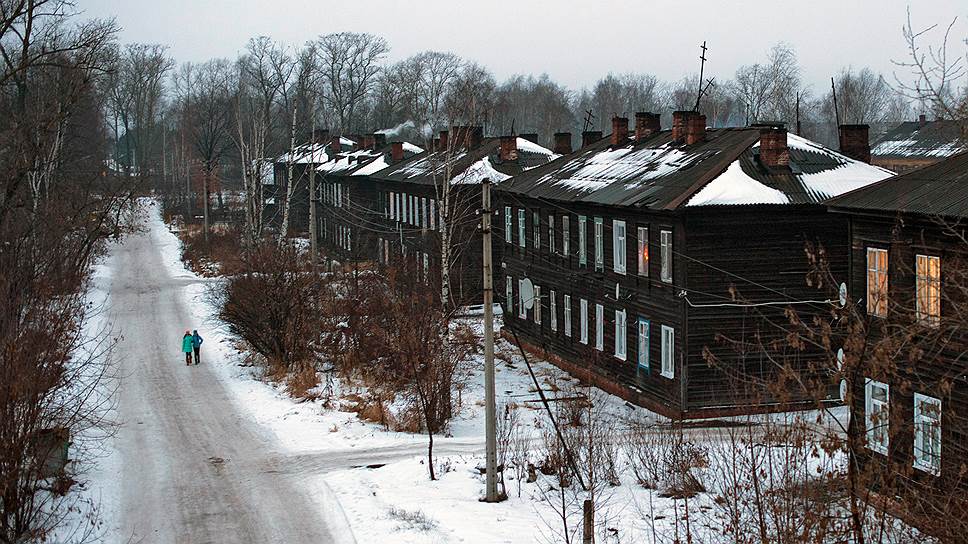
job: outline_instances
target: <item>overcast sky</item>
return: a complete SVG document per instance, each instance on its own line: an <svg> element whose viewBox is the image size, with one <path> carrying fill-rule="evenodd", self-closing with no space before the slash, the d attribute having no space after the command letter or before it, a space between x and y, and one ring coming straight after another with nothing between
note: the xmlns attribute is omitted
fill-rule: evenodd
<svg viewBox="0 0 968 544"><path fill-rule="evenodd" d="M890 62L906 55L901 29L910 3L916 28L937 22L945 25L958 15L957 50L963 53L968 32L968 1L832 0L765 1L603 0L361 0L82 0L77 4L89 17L114 17L122 28L121 41L168 44L176 61L202 61L214 57L235 58L249 37L264 35L292 44L300 44L319 35L339 31L368 32L386 37L391 47L391 61L428 49L451 51L488 66L500 80L517 73L546 74L574 89L589 85L608 72L649 72L671 82L698 70L698 45L708 41L708 70L714 76L729 78L740 64L762 61L769 47L781 40L792 44L798 52L807 82L822 93L830 76L842 66L871 67L888 76L897 69Z"/></svg>

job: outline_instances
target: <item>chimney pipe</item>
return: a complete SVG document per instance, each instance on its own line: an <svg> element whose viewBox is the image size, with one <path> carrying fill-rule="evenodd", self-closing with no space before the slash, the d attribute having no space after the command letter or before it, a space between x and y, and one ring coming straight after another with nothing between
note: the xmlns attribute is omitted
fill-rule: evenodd
<svg viewBox="0 0 968 544"><path fill-rule="evenodd" d="M509 136L500 136L500 146L499 157L502 162L509 161L514 161L518 160L517 139L514 135Z"/></svg>
<svg viewBox="0 0 968 544"><path fill-rule="evenodd" d="M759 156L761 164L768 167L784 167L789 166L790 158L790 154L787 139L787 132L782 122L777 124L760 125L760 141Z"/></svg>
<svg viewBox="0 0 968 544"><path fill-rule="evenodd" d="M333 136L330 142L330 149L332 154L337 154L341 152L341 138L338 136Z"/></svg>
<svg viewBox="0 0 968 544"><path fill-rule="evenodd" d="M706 119L705 115L695 112L690 112L685 121L685 145L692 145L705 140Z"/></svg>
<svg viewBox="0 0 968 544"><path fill-rule="evenodd" d="M572 153L571 141L572 137L570 132L559 132L554 134L554 147L553 152L560 155L566 155Z"/></svg>
<svg viewBox="0 0 968 544"><path fill-rule="evenodd" d="M926 115L924 114L920 114L918 120L920 129L921 128L923 128L926 124Z"/></svg>
<svg viewBox="0 0 968 544"><path fill-rule="evenodd" d="M582 134L582 147L586 147L602 139L603 136L602 131L584 131Z"/></svg>
<svg viewBox="0 0 968 544"><path fill-rule="evenodd" d="M845 124L839 126L839 135L840 151L845 155L852 158L866 163L870 163L871 159L869 137L869 126L865 124Z"/></svg>
<svg viewBox="0 0 968 544"><path fill-rule="evenodd" d="M372 150L374 147L375 140L372 134L368 135L364 135L362 141L362 149L367 150Z"/></svg>
<svg viewBox="0 0 968 544"><path fill-rule="evenodd" d="M402 161L404 157L404 153L403 142L399 141L395 141L391 143L391 159L393 163L396 163Z"/></svg>
<svg viewBox="0 0 968 544"><path fill-rule="evenodd" d="M449 130L441 130L439 133L438 145L436 147L436 151L445 151L448 149L449 141Z"/></svg>
<svg viewBox="0 0 968 544"><path fill-rule="evenodd" d="M618 116L612 118L612 123L611 146L617 146L624 145L628 139L628 126L629 122L627 117L616 117Z"/></svg>
<svg viewBox="0 0 968 544"><path fill-rule="evenodd" d="M661 123L659 114L648 112L637 112L635 115L635 141L640 142L661 131Z"/></svg>

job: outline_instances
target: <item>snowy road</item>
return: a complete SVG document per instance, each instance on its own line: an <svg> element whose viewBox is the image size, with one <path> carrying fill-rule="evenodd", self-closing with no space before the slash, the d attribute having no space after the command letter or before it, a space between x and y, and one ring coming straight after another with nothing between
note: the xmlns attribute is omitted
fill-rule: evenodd
<svg viewBox="0 0 968 544"><path fill-rule="evenodd" d="M180 349L182 331L196 327L182 301L181 291L191 279L171 277L151 232L131 236L117 248L110 262L112 282L107 316L124 335L116 353L124 376L120 394L119 415L123 425L117 438L120 490L115 534L124 542L259 543L277 542L296 543L353 542L341 509L328 489L319 489L319 496L309 497L294 475L273 469L281 454L274 449L273 437L243 414L205 359L200 366L186 367Z"/></svg>

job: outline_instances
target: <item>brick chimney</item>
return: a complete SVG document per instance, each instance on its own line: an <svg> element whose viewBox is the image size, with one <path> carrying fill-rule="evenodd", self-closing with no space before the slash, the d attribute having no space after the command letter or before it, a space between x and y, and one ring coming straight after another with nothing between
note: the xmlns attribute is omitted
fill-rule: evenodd
<svg viewBox="0 0 968 544"><path fill-rule="evenodd" d="M926 115L924 114L920 114L918 118L919 127L922 128L926 125Z"/></svg>
<svg viewBox="0 0 968 544"><path fill-rule="evenodd" d="M570 132L559 132L554 134L554 147L553 152L557 154L564 155L572 153L571 140L572 137Z"/></svg>
<svg viewBox="0 0 968 544"><path fill-rule="evenodd" d="M337 154L341 152L341 138L338 136L333 136L330 142L330 150L332 154Z"/></svg>
<svg viewBox="0 0 968 544"><path fill-rule="evenodd" d="M839 126L839 136L840 152L852 158L866 163L870 163L871 159L869 137L869 126L865 124L847 124Z"/></svg>
<svg viewBox="0 0 968 544"><path fill-rule="evenodd" d="M584 131L582 134L582 148L592 144L597 141L602 139L603 136L602 131Z"/></svg>
<svg viewBox="0 0 968 544"><path fill-rule="evenodd" d="M380 149L386 146L386 133L373 133L373 149Z"/></svg>
<svg viewBox="0 0 968 544"><path fill-rule="evenodd" d="M705 140L706 119L705 115L695 112L689 112L689 114L686 118L685 123L685 141L686 145L691 145Z"/></svg>
<svg viewBox="0 0 968 544"><path fill-rule="evenodd" d="M625 117L616 117L618 116L612 118L612 124L611 145L615 146L626 145L628 138L628 128L629 120Z"/></svg>
<svg viewBox="0 0 968 544"><path fill-rule="evenodd" d="M789 167L790 155L787 139L787 132L783 123L759 125L760 139L759 156L761 164L768 167Z"/></svg>
<svg viewBox="0 0 968 544"><path fill-rule="evenodd" d="M395 141L391 143L391 162L396 163L402 161L404 157L404 149L402 141Z"/></svg>
<svg viewBox="0 0 968 544"><path fill-rule="evenodd" d="M364 135L362 139L362 149L366 150L370 150L374 149L375 139L372 134L370 135Z"/></svg>
<svg viewBox="0 0 968 544"><path fill-rule="evenodd" d="M509 161L516 161L518 157L517 142L517 138L513 135L509 136L500 136L500 146L499 157L502 162Z"/></svg>
<svg viewBox="0 0 968 544"><path fill-rule="evenodd" d="M661 131L660 115L649 112L637 112L635 115L635 141L640 142Z"/></svg>
<svg viewBox="0 0 968 544"><path fill-rule="evenodd" d="M435 149L438 151L446 151L448 147L449 143L449 131L445 130L440 130L439 135L438 144Z"/></svg>

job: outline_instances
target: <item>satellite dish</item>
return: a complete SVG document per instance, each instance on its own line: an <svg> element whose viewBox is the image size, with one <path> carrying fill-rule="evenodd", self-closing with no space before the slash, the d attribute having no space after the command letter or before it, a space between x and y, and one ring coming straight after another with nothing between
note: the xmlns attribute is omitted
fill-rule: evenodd
<svg viewBox="0 0 968 544"><path fill-rule="evenodd" d="M521 281L520 288L521 298L526 309L531 310L534 305L534 286L530 279L526 278Z"/></svg>
<svg viewBox="0 0 968 544"><path fill-rule="evenodd" d="M840 371L843 369L843 365L845 360L845 354L843 348L839 348L836 356L837 360L837 370Z"/></svg>
<svg viewBox="0 0 968 544"><path fill-rule="evenodd" d="M841 401L846 403L847 401L847 383L845 379L843 379L840 383L840 397Z"/></svg>
<svg viewBox="0 0 968 544"><path fill-rule="evenodd" d="M839 301L842 308L846 306L848 293L847 291L847 287L845 283L841 283L839 289Z"/></svg>
<svg viewBox="0 0 968 544"><path fill-rule="evenodd" d="M617 302L620 298L620 283L616 282L615 287L615 299Z"/></svg>

